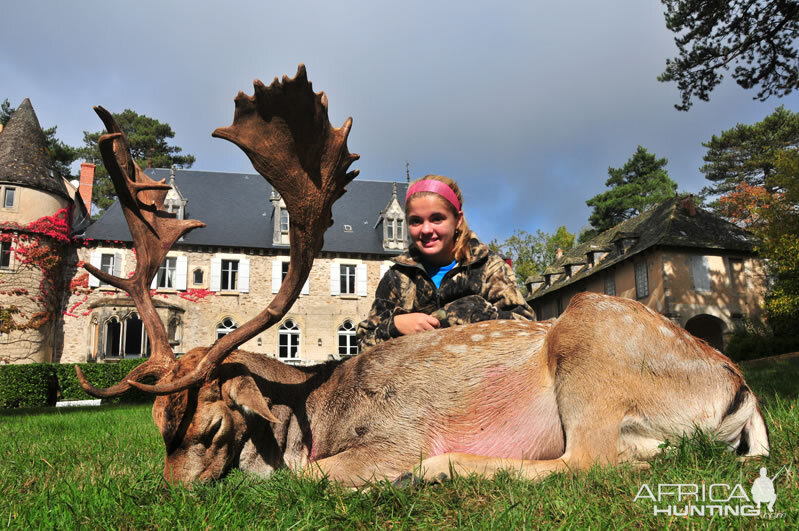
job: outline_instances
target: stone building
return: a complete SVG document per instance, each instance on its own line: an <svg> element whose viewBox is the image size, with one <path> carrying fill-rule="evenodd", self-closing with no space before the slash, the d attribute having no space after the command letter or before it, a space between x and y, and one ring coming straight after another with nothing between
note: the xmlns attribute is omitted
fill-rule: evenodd
<svg viewBox="0 0 799 531"><path fill-rule="evenodd" d="M57 173L47 147L47 142L30 101L26 98L15 111L4 128L0 128L0 363L52 362L54 352L59 349L61 334L60 306L63 287L63 266L73 252L69 236L72 228L87 223L86 210L76 194L76 187Z"/></svg>
<svg viewBox="0 0 799 531"><path fill-rule="evenodd" d="M175 353L184 353L195 347L206 346L263 311L278 290L288 268L288 231L291 221L282 199L260 175L182 170L151 169L146 172L156 180L165 179L172 187L165 200L165 207L182 219L200 219L208 226L190 232L175 244L152 283L153 297ZM378 281L390 265L390 259L408 247L402 202L408 184L357 180L348 185L346 194L333 205L334 224L326 231L324 245L299 298L282 321L240 347L294 364L308 364L358 353L355 331L358 322L367 316ZM118 202L84 232L72 269L69 297L65 304L63 332L65 342L58 358L61 362L112 361L127 357L147 356L149 345L138 314L129 296L89 275L76 265L83 260L118 276L130 276L136 267L131 237Z"/></svg>
<svg viewBox="0 0 799 531"><path fill-rule="evenodd" d="M718 349L722 349L735 326L745 319L761 320L765 283L763 264L755 252L756 239L748 232L694 205L693 196L675 198L657 205L561 255L541 276L530 277L527 281L528 301L540 319L556 317L565 309L573 295L582 291L591 291L635 299L661 313Z"/></svg>

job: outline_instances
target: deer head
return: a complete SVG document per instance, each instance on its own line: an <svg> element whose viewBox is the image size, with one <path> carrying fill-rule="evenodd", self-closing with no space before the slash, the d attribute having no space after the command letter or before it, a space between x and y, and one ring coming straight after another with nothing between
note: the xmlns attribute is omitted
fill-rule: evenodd
<svg viewBox="0 0 799 531"><path fill-rule="evenodd" d="M149 291L150 282L174 242L187 231L206 225L196 220L179 220L164 210L164 198L170 186L147 177L133 161L124 135L109 112L101 107L94 108L109 131L99 141L104 162L113 181L138 254L136 270L130 279L117 278L87 264L83 266L99 279L128 292L136 304L152 344L152 357L111 388L99 389L91 385L76 365L76 370L82 386L91 396L114 397L133 387L159 395L152 412L167 445L166 479L184 481L215 478L223 473L239 445L245 414L278 422L251 375L240 364L222 363L236 348L280 320L296 300L322 245L324 232L332 223L332 206L358 172L347 169L360 156L349 153L346 144L352 122L349 118L340 129L329 125L326 94L314 93L302 63L294 78L275 79L268 87L255 80L253 97L240 92L236 97L233 125L215 130L213 136L234 142L247 154L256 170L282 195L290 215L290 271L272 302L254 318L205 349L196 349L177 360L169 344L164 326L158 316ZM199 465L186 466L182 457L188 452L200 453L199 443L210 456ZM156 378L154 386L139 382L147 376Z"/></svg>

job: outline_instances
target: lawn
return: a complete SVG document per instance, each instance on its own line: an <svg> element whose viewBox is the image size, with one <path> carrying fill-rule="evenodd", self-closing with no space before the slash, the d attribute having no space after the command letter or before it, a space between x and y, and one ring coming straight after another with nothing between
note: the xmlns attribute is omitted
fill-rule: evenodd
<svg viewBox="0 0 799 531"><path fill-rule="evenodd" d="M745 462L700 435L690 440L677 441L645 471L630 467L600 468L574 475L558 474L538 483L520 481L507 474L490 481L476 478L459 478L446 484L397 488L382 483L361 491L346 490L324 481L300 480L283 471L264 481L235 471L221 481L189 490L167 485L161 478L164 448L147 406L108 406L80 409L17 410L0 413L4 436L0 442L0 525L16 529L39 528L166 528L189 529L220 528L411 528L426 527L507 528L661 528L666 526L751 528L756 527L799 529L799 502L796 468L799 456L799 357L744 365L747 380L761 399L771 436L773 454L767 459ZM747 494L762 465L773 475L787 464L775 483L778 496L774 511L782 516L776 519L735 516L671 516L653 513L654 502L645 498L633 501L644 483L656 493L658 484L742 484Z"/></svg>

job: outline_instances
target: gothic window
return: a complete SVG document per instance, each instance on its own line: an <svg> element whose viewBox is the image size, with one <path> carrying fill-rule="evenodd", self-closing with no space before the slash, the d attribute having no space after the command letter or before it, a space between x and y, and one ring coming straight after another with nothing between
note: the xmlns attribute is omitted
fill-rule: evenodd
<svg viewBox="0 0 799 531"><path fill-rule="evenodd" d="M278 334L279 338L279 358L290 360L299 358L300 335L300 330L296 323L292 320L287 320L280 326Z"/></svg>
<svg viewBox="0 0 799 531"><path fill-rule="evenodd" d="M118 317L114 316L105 322L104 329L104 357L119 357L121 353L121 324Z"/></svg>
<svg viewBox="0 0 799 531"><path fill-rule="evenodd" d="M169 322L167 328L167 335L169 343L173 345L179 344L181 340L181 320L177 317L173 317Z"/></svg>
<svg viewBox="0 0 799 531"><path fill-rule="evenodd" d="M199 286L203 284L204 282L204 273L202 269L198 268L193 271L192 278L193 283L195 286Z"/></svg>
<svg viewBox="0 0 799 531"><path fill-rule="evenodd" d="M237 324L232 319L228 317L223 320L222 322L217 325L216 334L217 339L218 339L237 329Z"/></svg>
<svg viewBox="0 0 799 531"><path fill-rule="evenodd" d="M338 329L338 351L339 355L354 355L358 354L358 346L356 338L355 327L351 321L347 320Z"/></svg>
<svg viewBox="0 0 799 531"><path fill-rule="evenodd" d="M124 321L123 325L123 349L125 357L146 357L149 353L149 342L146 334L144 330L142 321L135 312L129 315Z"/></svg>

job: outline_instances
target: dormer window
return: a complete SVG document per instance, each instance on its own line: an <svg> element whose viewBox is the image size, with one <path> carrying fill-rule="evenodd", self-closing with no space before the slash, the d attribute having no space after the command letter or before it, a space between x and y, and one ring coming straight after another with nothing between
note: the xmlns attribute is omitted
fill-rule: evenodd
<svg viewBox="0 0 799 531"><path fill-rule="evenodd" d="M280 209L280 233L288 233L289 229L289 212L285 207Z"/></svg>
<svg viewBox="0 0 799 531"><path fill-rule="evenodd" d="M289 234L290 224L289 213L284 202L279 194L273 190L270 197L270 201L273 206L273 244L278 245L289 245Z"/></svg>
<svg viewBox="0 0 799 531"><path fill-rule="evenodd" d="M384 249L392 249L403 250L407 247L406 238L405 215L403 208L397 197L397 184L392 182L392 197L388 204L380 214L380 218L375 226L376 229L382 221L383 227L383 245Z"/></svg>
<svg viewBox="0 0 799 531"><path fill-rule="evenodd" d="M164 206L166 211L171 214L174 214L177 219L183 220L185 213L185 207L187 203L187 199L181 193L175 181L175 165L170 170L169 184L171 188L167 193L164 199Z"/></svg>

